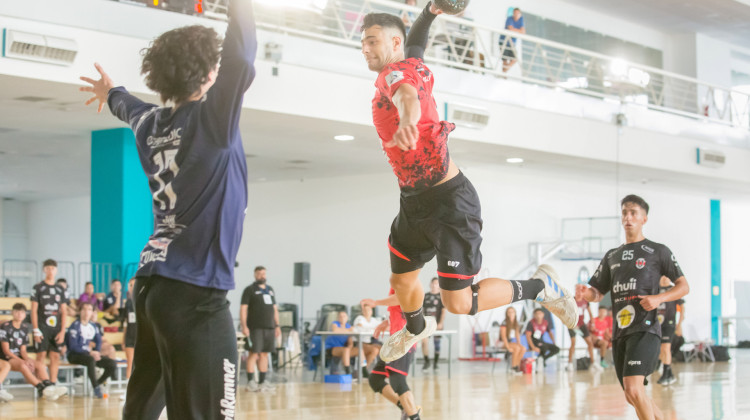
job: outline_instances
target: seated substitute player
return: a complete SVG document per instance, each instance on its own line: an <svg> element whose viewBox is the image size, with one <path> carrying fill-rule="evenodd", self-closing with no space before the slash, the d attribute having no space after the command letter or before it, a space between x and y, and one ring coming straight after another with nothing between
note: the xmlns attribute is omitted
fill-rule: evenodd
<svg viewBox="0 0 750 420"><path fill-rule="evenodd" d="M379 356L376 360L376 364L369 377L369 385L374 392L380 393L388 400L396 405L402 412L401 420L420 420L421 408L416 405L413 394L410 390L407 383L408 372L415 355L416 349L416 343L404 356L392 362L384 362ZM393 289L391 289L387 298L379 300L364 299L361 305L378 306L388 306L389 317L376 328L375 337L379 337L387 328L392 334L402 329L406 321L404 314L399 305L398 300Z"/></svg>
<svg viewBox="0 0 750 420"><path fill-rule="evenodd" d="M373 120L384 150L397 178L401 192L399 213L392 224L388 245L391 259L391 284L406 315L406 326L383 343L380 356L386 362L400 358L416 343L433 334L437 326L435 318L424 316L422 307L424 295L419 279L419 273L424 264L437 255L438 273L443 305L452 313L471 315L520 300L535 299L550 309L570 328L576 323L575 303L571 294L559 285L553 268L544 265L528 280L509 281L497 278L489 278L471 284L482 264L481 243L481 206L475 189L450 158L447 145L448 135L456 126L439 119L435 100L432 94L434 81L432 73L422 61L431 23L441 11L430 2L412 25L407 40L403 22L398 16L382 13L372 13L365 16L362 28L361 49L370 70L378 73L375 96L372 102Z"/></svg>
<svg viewBox="0 0 750 420"><path fill-rule="evenodd" d="M659 353L661 330L657 315L657 308L662 303L680 299L689 292L688 283L674 255L666 246L646 239L643 233L643 226L648 220L649 206L640 196L628 195L621 201L622 217L621 221L625 232L626 242L618 248L608 251L588 284L578 284L575 292L590 302L599 302L607 292L611 292L615 322L613 333L613 354L617 376L625 392L626 399L635 409L640 420L663 419L662 413L645 391L646 378L655 368ZM661 276L667 276L676 285L668 291L659 294Z"/></svg>
<svg viewBox="0 0 750 420"><path fill-rule="evenodd" d="M661 385L670 385L678 381L673 372L671 364L672 358L672 352L671 345L672 341L675 337L676 327L675 322L676 320L677 306L684 304L684 300L680 299L675 301L661 303L658 308L657 316L661 325L661 343L660 358L663 368L662 377L656 382ZM660 281L660 294L669 291L673 286L669 278L663 276ZM682 313L680 323L682 323Z"/></svg>
<svg viewBox="0 0 750 420"><path fill-rule="evenodd" d="M599 365L603 368L608 368L609 366L606 361L605 358L612 339L611 333L612 323L611 318L608 316L609 312L609 308L605 306L600 306L598 309L598 316L590 321L590 331L593 336L593 344L595 348L599 350L600 360ZM592 365L596 363L596 359L592 359Z"/></svg>
<svg viewBox="0 0 750 420"><path fill-rule="evenodd" d="M103 394L100 385L104 383L108 378L112 377L115 372L117 365L115 361L101 354L102 335L96 325L90 321L93 311L93 305L88 302L80 304L80 319L73 322L68 330L66 343L68 348L67 358L70 363L86 366L88 375L94 390L94 395L98 398L102 398ZM97 379L96 367L104 369L103 374ZM95 345L93 350L89 348L92 341Z"/></svg>
<svg viewBox="0 0 750 420"><path fill-rule="evenodd" d="M353 323L353 328L355 332L368 333L372 334L377 326L382 322L378 317L373 317L373 307L368 305L360 305L362 313L356 317ZM362 377L365 378L369 376L367 367L371 365L379 353L382 343L377 339L371 336L360 336L362 343L362 348L364 355L362 363Z"/></svg>
<svg viewBox="0 0 750 420"><path fill-rule="evenodd" d="M511 355L511 371L515 373L521 373L520 367L520 363L527 349L520 342L521 335L520 330L520 325L518 321L515 308L513 306L509 306L506 310L505 317L500 327L500 340L502 341L505 348Z"/></svg>
<svg viewBox="0 0 750 420"><path fill-rule="evenodd" d="M23 303L15 303L12 308L12 319L0 325L0 385L4 381L9 371L20 372L28 383L37 389L38 395L50 400L57 400L60 395L60 390L51 383L46 375L46 370L41 370L39 378L35 374L35 361L31 359L27 353L28 333L28 324L23 324L27 309ZM9 400L14 397L6 391L0 389L0 401Z"/></svg>
<svg viewBox="0 0 750 420"><path fill-rule="evenodd" d="M326 345L327 351L330 351L331 356L340 358L344 367L346 374L351 374L352 372L350 364L353 350L353 336L339 335L331 335L326 338ZM353 327L348 323L348 314L344 311L339 311L337 320L332 322L331 327L331 331L345 333L354 331Z"/></svg>
<svg viewBox="0 0 750 420"><path fill-rule="evenodd" d="M123 307L122 290L122 282L118 279L113 279L110 284L110 291L107 295L103 301L102 306L102 310L107 314L119 318L119 309Z"/></svg>
<svg viewBox="0 0 750 420"><path fill-rule="evenodd" d="M578 310L578 322L575 329L568 329L571 341L568 358L568 364L567 368L570 372L576 370L576 366L574 360L577 337L580 333L587 345L589 355L591 363L590 368L592 370L602 370L601 364L595 363L593 338L586 326L585 319L585 313L588 312L590 321L594 318L588 302L580 296L575 297Z"/></svg>
<svg viewBox="0 0 750 420"><path fill-rule="evenodd" d="M423 306L425 316L430 316L434 317L437 323L437 330L443 330L445 316L446 310L442 303L440 292L439 279L436 277L430 281L430 292L425 294ZM437 335L433 337L434 349L434 357L432 367L434 371L438 371L438 364L441 347L441 336ZM423 339L422 346L424 361L423 372L428 372L430 367L429 354L429 339Z"/></svg>
<svg viewBox="0 0 750 420"><path fill-rule="evenodd" d="M31 319L37 352L36 359L36 369L38 377L47 377L45 361L48 356L50 360L49 367L49 377L53 385L56 384L59 369L61 348L64 344L66 319L67 319L67 292L55 282L55 276L57 272L57 262L51 259L43 261L43 268L45 275L45 279L33 287L31 294ZM59 393L63 395L68 392L66 387L58 387Z"/></svg>
<svg viewBox="0 0 750 420"><path fill-rule="evenodd" d="M554 339L554 330L545 317L544 311L540 308L536 308L533 313L533 318L527 325L525 333L530 350L539 353L546 366L546 360L560 352L559 347L552 343L543 342L543 337L546 332L553 341Z"/></svg>

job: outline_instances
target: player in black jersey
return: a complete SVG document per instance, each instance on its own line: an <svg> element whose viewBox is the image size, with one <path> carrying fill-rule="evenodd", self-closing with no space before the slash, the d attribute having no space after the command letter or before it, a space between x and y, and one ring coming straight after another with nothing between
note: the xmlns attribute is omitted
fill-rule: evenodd
<svg viewBox="0 0 750 420"><path fill-rule="evenodd" d="M444 320L446 313L445 307L443 306L440 292L439 279L436 277L430 281L430 292L426 293L423 304L424 315L435 317L437 324L437 330L443 330ZM433 370L437 371L439 358L441 347L441 336L433 335L434 349L434 360L432 366ZM425 338L422 342L422 347L424 358L423 372L428 372L430 367L429 352L429 338Z"/></svg>
<svg viewBox="0 0 750 420"><path fill-rule="evenodd" d="M677 306L683 304L684 300L680 299L675 301L661 303L658 308L658 319L662 329L660 358L663 368L662 377L656 382L661 385L670 385L676 382L677 378L675 377L671 368L671 361L672 357L671 348L671 344L675 334ZM660 294L670 290L673 286L668 277L662 277L660 283ZM683 317L681 315L680 323Z"/></svg>
<svg viewBox="0 0 750 420"><path fill-rule="evenodd" d="M635 195L628 195L621 201L622 223L626 236L626 243L615 249L608 251L589 283L591 287L582 284L576 285L576 294L591 302L599 302L607 292L611 292L614 315L613 346L614 363L618 378L625 392L626 399L636 410L639 420L663 419L661 411L645 392L646 377L653 372L658 358L661 329L657 317L657 309L661 303L679 299L689 292L688 283L672 252L666 246L647 240L643 234L643 225L647 222L649 206L643 199ZM659 284L662 276L668 277L676 285L668 291L659 294Z"/></svg>
<svg viewBox="0 0 750 420"><path fill-rule="evenodd" d="M57 273L57 262L51 259L43 261L43 270L45 274L45 279L33 287L31 294L31 319L37 351L37 376L45 376L45 359L49 356L50 361L49 368L49 376L52 383L56 385L60 360L60 348L64 341L68 299L66 291L54 281ZM67 388L59 388L63 391Z"/></svg>

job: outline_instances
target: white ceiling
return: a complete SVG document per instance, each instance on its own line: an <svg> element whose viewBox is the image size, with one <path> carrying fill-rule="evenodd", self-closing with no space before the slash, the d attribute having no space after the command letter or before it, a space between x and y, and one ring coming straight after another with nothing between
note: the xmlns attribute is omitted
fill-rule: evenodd
<svg viewBox="0 0 750 420"><path fill-rule="evenodd" d="M99 115L82 105L87 95L78 92L76 86L20 78L0 77L0 196L26 201L86 195L90 194L90 131L123 126L106 111ZM374 130L369 126L244 109L241 121L242 134L248 159L249 181L253 183L366 174L391 173ZM548 173L552 176L589 177L614 182L618 179L624 183L644 181L692 191L699 189L716 192L716 183L704 178L634 167L620 167L618 177L615 164L591 160L461 140L455 137L451 142L451 154L461 167L509 166L504 159L517 156L525 158L526 162L515 170ZM722 192L750 194L750 185L721 183ZM348 134L356 137L355 141L341 142L333 140L333 135ZM51 99L34 102L16 100L24 95Z"/></svg>
<svg viewBox="0 0 750 420"><path fill-rule="evenodd" d="M669 33L694 33L698 32L742 46L746 46L750 40L750 0L595 0L562 0L568 3L581 6L616 17L640 23L646 26Z"/></svg>

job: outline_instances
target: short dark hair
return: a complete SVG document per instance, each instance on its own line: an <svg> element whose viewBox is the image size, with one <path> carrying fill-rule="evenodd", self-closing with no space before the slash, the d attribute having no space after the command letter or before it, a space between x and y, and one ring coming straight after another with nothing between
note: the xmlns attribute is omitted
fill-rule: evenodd
<svg viewBox="0 0 750 420"><path fill-rule="evenodd" d="M52 259L46 259L43 263L43 268L48 266L52 266L57 267L58 265L56 261Z"/></svg>
<svg viewBox="0 0 750 420"><path fill-rule="evenodd" d="M399 30L405 41L406 35L406 29L404 23L400 17L386 13L370 13L365 15L361 29L361 33L373 26L380 26L384 28L394 28Z"/></svg>
<svg viewBox="0 0 750 420"><path fill-rule="evenodd" d="M637 205L643 209L648 215L649 211L649 205L644 199L639 196L634 194L630 194L623 198L621 202L621 206L623 206L627 203L632 203Z"/></svg>
<svg viewBox="0 0 750 420"><path fill-rule="evenodd" d="M93 282L89 281L85 283L84 287L89 286L87 285L92 285L93 287Z"/></svg>
<svg viewBox="0 0 750 420"><path fill-rule="evenodd" d="M93 304L90 302L82 302L80 305L79 311L81 308L82 310L84 306L89 306L93 311L94 307Z"/></svg>
<svg viewBox="0 0 750 420"><path fill-rule="evenodd" d="M535 308L533 312L536 313L536 312L540 312L544 313L544 311L540 308Z"/></svg>
<svg viewBox="0 0 750 420"><path fill-rule="evenodd" d="M521 12L521 9L517 7L513 9L513 13L514 12L516 11Z"/></svg>
<svg viewBox="0 0 750 420"><path fill-rule="evenodd" d="M609 310L609 307L602 305L600 305L598 309L601 310L601 309L608 310Z"/></svg>
<svg viewBox="0 0 750 420"><path fill-rule="evenodd" d="M24 303L18 302L19 303L15 303L12 307L12 311L24 311L24 313L27 309Z"/></svg>
<svg viewBox="0 0 750 420"><path fill-rule="evenodd" d="M215 30L201 25L193 25L172 30L164 33L154 40L149 47L142 50L143 59L141 67L141 74L145 76L145 82L148 88L158 93L161 99L165 103L171 100L176 103L183 102L196 93L207 80L209 74L217 65L220 57L221 39Z"/></svg>
<svg viewBox="0 0 750 420"><path fill-rule="evenodd" d="M56 285L57 284L63 283L67 285L67 280L64 278L60 278L56 281Z"/></svg>
<svg viewBox="0 0 750 420"><path fill-rule="evenodd" d="M254 272L258 272L264 270L265 270L267 269L263 266L259 266L261 265L255 267Z"/></svg>
<svg viewBox="0 0 750 420"><path fill-rule="evenodd" d="M435 281L439 281L439 278L438 277L434 277L431 279L431 283Z"/></svg>
<svg viewBox="0 0 750 420"><path fill-rule="evenodd" d="M121 281L119 279L115 278L111 280L111 284L116 283L121 283Z"/></svg>

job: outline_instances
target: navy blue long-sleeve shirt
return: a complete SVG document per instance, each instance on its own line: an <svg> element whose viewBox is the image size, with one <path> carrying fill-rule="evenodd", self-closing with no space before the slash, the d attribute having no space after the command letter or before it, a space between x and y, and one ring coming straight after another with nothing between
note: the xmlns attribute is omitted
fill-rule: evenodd
<svg viewBox="0 0 750 420"><path fill-rule="evenodd" d="M248 197L246 160L240 135L239 122L244 94L254 79L257 40L251 0L234 0L230 3L228 26L221 54L220 68L215 83L201 100L186 103L175 109L146 103L131 95L121 86L109 91L108 104L113 114L130 125L135 134L138 152L153 197L154 231L141 253L137 276L158 275L199 286L227 290L234 289L234 265L241 238Z"/></svg>
<svg viewBox="0 0 750 420"><path fill-rule="evenodd" d="M85 325L79 320L75 320L70 326L66 335L66 344L69 353L89 353L90 351L89 343L93 341L96 344L94 350L101 351L102 337L98 329L94 324L90 322Z"/></svg>

